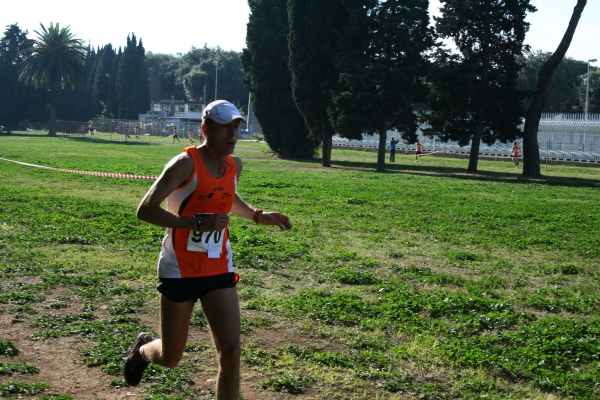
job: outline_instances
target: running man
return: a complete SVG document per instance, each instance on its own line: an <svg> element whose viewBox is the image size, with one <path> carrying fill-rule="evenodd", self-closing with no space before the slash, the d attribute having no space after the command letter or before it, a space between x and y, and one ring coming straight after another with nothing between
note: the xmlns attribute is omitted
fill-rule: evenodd
<svg viewBox="0 0 600 400"><path fill-rule="evenodd" d="M415 152L416 157L416 161L414 162L418 162L419 155L420 156L422 153L423 149L423 145L417 139L416 146L416 154Z"/></svg>
<svg viewBox="0 0 600 400"><path fill-rule="evenodd" d="M178 139L179 133L177 127L173 127L173 145L176 139L179 143L180 142L179 137Z"/></svg>
<svg viewBox="0 0 600 400"><path fill-rule="evenodd" d="M281 230L291 229L290 218L278 212L263 212L244 201L237 193L237 186L243 166L241 158L232 156L240 133L240 124L246 122L234 105L222 99L209 104L204 110L202 127L206 140L203 145L187 147L184 152L169 161L161 174L140 202L137 212L138 219L166 228L158 263L161 339L155 339L148 333L140 333L136 338L131 352L124 365L124 378L130 386L137 386L150 362L173 369L179 363L185 350L190 320L195 304L199 299L210 328L217 351L219 367L216 385L216 399L238 399L240 383L240 313L236 285L239 277L234 273L228 230L230 212L251 220L258 224L278 226ZM166 198L166 209L160 206Z"/></svg>
<svg viewBox="0 0 600 400"><path fill-rule="evenodd" d="M130 139L130 131L128 126L126 126L125 131L125 139L126 141L129 137Z"/></svg>
<svg viewBox="0 0 600 400"><path fill-rule="evenodd" d="M134 131L136 140L139 140L139 127L137 125L134 127Z"/></svg>
<svg viewBox="0 0 600 400"><path fill-rule="evenodd" d="M190 128L188 132L188 137L190 141L190 144L192 144L195 142L193 141L194 135L193 130Z"/></svg>
<svg viewBox="0 0 600 400"><path fill-rule="evenodd" d="M511 151L511 156L516 168L518 169L519 167L519 157L520 149L516 142L514 142Z"/></svg>

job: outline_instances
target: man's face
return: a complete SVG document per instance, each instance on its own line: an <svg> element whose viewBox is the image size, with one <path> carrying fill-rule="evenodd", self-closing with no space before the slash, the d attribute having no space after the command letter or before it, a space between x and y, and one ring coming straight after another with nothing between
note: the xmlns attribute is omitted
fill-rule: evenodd
<svg viewBox="0 0 600 400"><path fill-rule="evenodd" d="M236 145L239 138L241 121L238 119L226 124L220 124L215 121L213 121L210 129L206 124L206 129L205 133L208 146L213 148L219 152L225 155L233 154Z"/></svg>

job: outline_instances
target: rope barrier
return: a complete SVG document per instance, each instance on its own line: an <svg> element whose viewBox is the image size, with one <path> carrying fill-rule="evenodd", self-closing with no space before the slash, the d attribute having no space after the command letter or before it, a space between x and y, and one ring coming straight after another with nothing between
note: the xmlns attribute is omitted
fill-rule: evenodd
<svg viewBox="0 0 600 400"><path fill-rule="evenodd" d="M12 160L3 158L0 157L0 160L15 163L20 165L39 168L61 172L73 173L74 174L86 175L103 177L116 178L135 179L156 180L158 176L151 176L131 174L110 173L102 172L85 171L56 168L27 163Z"/></svg>

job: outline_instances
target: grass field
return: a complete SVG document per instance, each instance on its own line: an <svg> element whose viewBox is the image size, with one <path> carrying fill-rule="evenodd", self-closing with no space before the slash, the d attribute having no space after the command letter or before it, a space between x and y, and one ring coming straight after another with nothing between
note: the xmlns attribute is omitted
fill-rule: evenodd
<svg viewBox="0 0 600 400"><path fill-rule="evenodd" d="M239 192L252 205L289 214L294 229L283 232L233 216L230 229L235 264L241 280L238 286L243 316L242 399L600 399L600 206L600 169L552 165L541 179L524 179L511 162L479 161L479 173L466 173L468 160L425 156L416 164L413 156L398 154L386 173L375 173L376 153L334 149L331 168L321 168L320 161L284 160L272 156L264 142L239 142L235 153L245 161ZM214 398L215 352L201 310L194 312L188 349L180 366L173 370L151 366L138 389L124 386L120 371L132 340L140 330L158 332L156 261L164 230L136 220L134 209L152 182L146 180L104 178L30 167L0 160L0 396L51 399L108 398L179 399ZM93 138L66 137L50 138L32 132L0 136L0 158L56 168L157 176L167 161L182 150L184 143L173 145L168 137L124 142L99 133Z"/></svg>

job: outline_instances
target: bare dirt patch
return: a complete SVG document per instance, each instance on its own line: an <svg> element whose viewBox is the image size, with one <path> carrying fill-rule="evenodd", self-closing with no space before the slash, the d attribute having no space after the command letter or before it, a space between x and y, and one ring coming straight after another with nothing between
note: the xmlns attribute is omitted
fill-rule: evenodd
<svg viewBox="0 0 600 400"><path fill-rule="evenodd" d="M0 383L11 381L30 383L45 383L52 387L42 395L49 396L69 395L75 399L131 399L142 398L142 389L149 387L151 383L143 383L136 387L110 385L111 380L122 378L103 373L98 367L89 367L84 364L79 349L89 343L85 339L75 336L48 339L32 340L30 337L38 332L38 328L31 326L30 320L16 318L8 313L0 313L0 340L10 340L19 350L19 355L12 357L0 356L0 361L15 364L33 364L39 368L39 374L14 375L10 376L0 375ZM242 335L242 343L250 340L260 343L260 348L265 351L280 349L288 344L295 344L302 348L308 346L335 348L335 343L301 333L299 328L288 323L282 323L269 329L254 328L250 336ZM218 368L214 354L214 346L209 332L191 327L188 342L209 345L210 349L201 357L205 364L201 366L201 372L191 375L195 388L201 390L202 398L214 399L215 382ZM267 377L255 370L242 366L241 389L243 398L248 400L313 399L323 398L317 390L308 388L301 393L294 394L273 392L261 388L261 382ZM140 320L154 331L158 333L158 314L139 314ZM53 314L61 313L68 314L76 313L81 304L73 304L71 307L59 310L52 310ZM197 353L187 353L181 363L197 357ZM28 396L20 394L13 397L27 399L39 398L41 395ZM253 311L242 310L242 317L251 318ZM38 314L28 318L33 319L41 316ZM49 296L47 302L57 295ZM271 373L280 372L273 369ZM98 314L104 313L100 309Z"/></svg>

